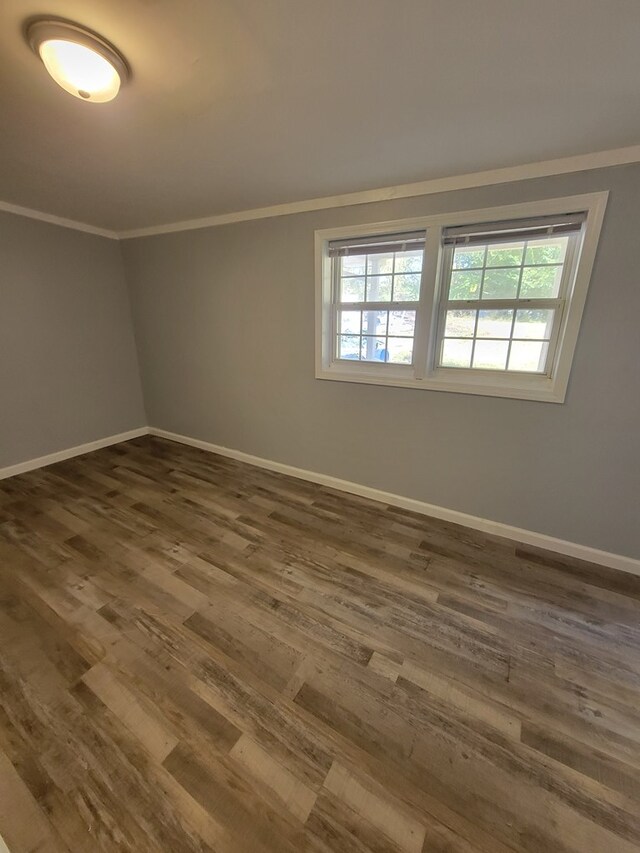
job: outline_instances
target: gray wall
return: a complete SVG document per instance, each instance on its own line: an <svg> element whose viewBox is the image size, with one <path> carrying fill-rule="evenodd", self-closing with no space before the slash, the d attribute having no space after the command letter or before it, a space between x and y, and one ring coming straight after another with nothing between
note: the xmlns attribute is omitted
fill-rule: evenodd
<svg viewBox="0 0 640 853"><path fill-rule="evenodd" d="M7 213L0 213L0 468L142 426L146 424L128 294L124 278L119 244L115 241Z"/></svg>
<svg viewBox="0 0 640 853"><path fill-rule="evenodd" d="M640 557L638 513L639 455L640 272L637 231L640 220L640 165L297 215L127 241L122 246L131 292L149 424L265 457L598 548ZM606 189L612 190L565 404L555 404L324 381L314 379L314 229L539 199Z"/></svg>

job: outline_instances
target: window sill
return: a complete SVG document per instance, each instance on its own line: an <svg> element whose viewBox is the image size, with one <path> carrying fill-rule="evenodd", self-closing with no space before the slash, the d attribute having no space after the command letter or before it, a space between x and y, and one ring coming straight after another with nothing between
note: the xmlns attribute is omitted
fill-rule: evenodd
<svg viewBox="0 0 640 853"><path fill-rule="evenodd" d="M421 380L415 377L412 368L387 365L360 365L355 369L340 363L335 363L327 367L322 367L316 370L316 378L325 380L455 393L557 403L564 403L566 390L557 379L555 381L547 376L532 375L504 376L494 377L489 371L471 377L467 372L461 376L457 370L436 370Z"/></svg>

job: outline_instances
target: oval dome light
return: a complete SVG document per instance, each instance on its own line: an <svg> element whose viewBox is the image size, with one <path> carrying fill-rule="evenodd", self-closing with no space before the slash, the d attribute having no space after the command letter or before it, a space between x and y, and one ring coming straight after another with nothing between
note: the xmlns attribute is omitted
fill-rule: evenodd
<svg viewBox="0 0 640 853"><path fill-rule="evenodd" d="M27 37L32 48L41 58L48 72L60 87L76 97L90 102L103 103L115 98L121 86L129 77L129 70L126 62L115 48L99 36L71 22L52 19L38 19L28 24Z"/></svg>

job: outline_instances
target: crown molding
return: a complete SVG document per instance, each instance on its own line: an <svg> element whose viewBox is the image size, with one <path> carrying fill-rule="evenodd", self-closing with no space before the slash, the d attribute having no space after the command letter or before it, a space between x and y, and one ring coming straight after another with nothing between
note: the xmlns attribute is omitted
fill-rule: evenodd
<svg viewBox="0 0 640 853"><path fill-rule="evenodd" d="M293 214L406 198L485 186L635 163L640 162L640 145L490 170L428 180L412 183L270 206L161 225L116 232L119 239L129 239L198 229Z"/></svg>
<svg viewBox="0 0 640 853"><path fill-rule="evenodd" d="M368 190L305 200L140 228L115 231L6 202L0 201L0 210L110 239L130 239L185 231L274 217L419 196L480 187L636 163L640 162L640 145L531 163Z"/></svg>
<svg viewBox="0 0 640 853"><path fill-rule="evenodd" d="M87 233L111 239L118 239L118 233L85 223L69 219L37 210L20 206L2 201L0 201L0 212L5 212L41 221L62 227Z"/></svg>

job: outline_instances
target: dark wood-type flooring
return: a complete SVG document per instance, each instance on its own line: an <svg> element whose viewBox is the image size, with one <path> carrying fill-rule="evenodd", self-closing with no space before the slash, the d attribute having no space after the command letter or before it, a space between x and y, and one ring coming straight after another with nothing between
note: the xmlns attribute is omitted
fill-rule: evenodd
<svg viewBox="0 0 640 853"><path fill-rule="evenodd" d="M12 853L67 851L271 853L457 852L630 853L640 850L640 578L569 560L159 439L143 438L0 482L0 832Z"/></svg>

